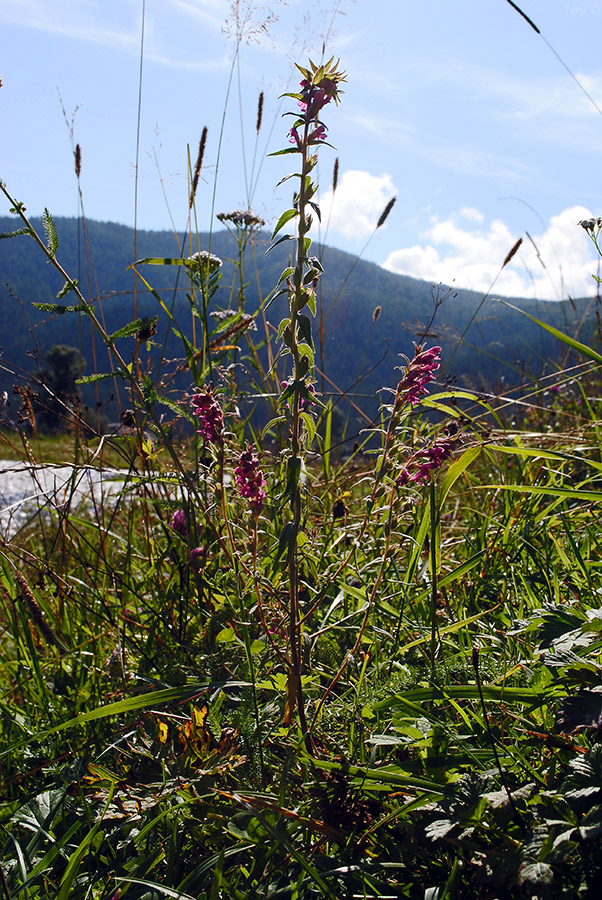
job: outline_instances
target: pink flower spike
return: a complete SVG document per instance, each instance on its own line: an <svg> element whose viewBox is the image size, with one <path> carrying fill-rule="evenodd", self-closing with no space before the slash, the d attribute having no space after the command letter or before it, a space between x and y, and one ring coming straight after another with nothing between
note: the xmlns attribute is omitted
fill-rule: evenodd
<svg viewBox="0 0 602 900"><path fill-rule="evenodd" d="M259 465L259 460L251 446L247 444L247 449L240 454L238 466L234 469L235 480L240 496L248 500L250 506L255 515L259 515L263 507L266 483Z"/></svg>
<svg viewBox="0 0 602 900"><path fill-rule="evenodd" d="M223 422L223 413L217 400L213 395L211 387L207 387L205 390L195 393L192 398L193 414L199 417L199 427L196 431L202 435L208 443L219 444L223 442L224 423Z"/></svg>
<svg viewBox="0 0 602 900"><path fill-rule="evenodd" d="M417 451L410 458L398 477L396 483L398 487L403 487L411 482L421 486L428 481L431 472L438 469L448 460L456 446L456 441L445 434L436 440L431 446Z"/></svg>
<svg viewBox="0 0 602 900"><path fill-rule="evenodd" d="M398 397L405 395L405 401L413 406L417 405L423 396L428 394L427 384L434 380L434 374L440 367L440 359L441 347L433 347L424 351L421 346L417 344L414 356L409 362L399 383L397 391Z"/></svg>

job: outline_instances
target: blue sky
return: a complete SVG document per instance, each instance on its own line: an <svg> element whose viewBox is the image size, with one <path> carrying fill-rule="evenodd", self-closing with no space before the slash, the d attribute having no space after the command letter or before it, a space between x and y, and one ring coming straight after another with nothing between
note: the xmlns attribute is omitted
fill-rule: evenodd
<svg viewBox="0 0 602 900"><path fill-rule="evenodd" d="M323 41L349 75L341 106L324 110L335 152L323 147L320 166L321 200L326 242L364 257L398 272L478 290L488 289L509 249L521 235L524 246L496 282L495 294L555 299L594 293L595 252L577 221L601 213L602 116L563 67L554 50L602 109L602 4L561 0L524 0L519 4L542 31L538 36L505 0L258 0L146 0L138 192L138 227L184 230L187 219L187 145L194 160L202 127L209 128L205 164L196 204L199 230L218 227L214 213L250 206L271 224L290 203L290 184L274 187L287 170L287 157L267 160L265 154L287 145L281 92L295 88L294 63L320 57ZM0 147L0 178L33 215L48 207L54 215L76 215L78 207L69 131L61 109L61 98L82 151L82 190L87 217L133 225L142 0L2 0L0 7L0 113L3 137ZM375 222L392 195L398 200L385 226L374 233ZM265 91L264 122L257 142L255 130L258 91ZM247 21L237 60L234 9ZM335 155L340 159L339 185L333 203L330 186ZM224 106L225 125L219 158L218 147ZM225 101L230 74L232 83L227 107Z"/></svg>

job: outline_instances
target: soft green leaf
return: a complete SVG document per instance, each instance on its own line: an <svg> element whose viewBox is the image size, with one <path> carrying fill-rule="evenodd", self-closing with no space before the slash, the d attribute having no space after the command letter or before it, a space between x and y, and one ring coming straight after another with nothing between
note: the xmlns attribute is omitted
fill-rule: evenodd
<svg viewBox="0 0 602 900"><path fill-rule="evenodd" d="M45 208L42 217L42 222L47 242L47 250L50 257L54 258L59 245L59 239L55 223L50 213L47 208Z"/></svg>
<svg viewBox="0 0 602 900"><path fill-rule="evenodd" d="M590 347L580 342L554 327L533 316L525 311L505 301L497 300L502 304L525 316L551 334L563 343L587 357L601 364L602 364L602 355Z"/></svg>
<svg viewBox="0 0 602 900"><path fill-rule="evenodd" d="M292 208L285 211L280 217L274 229L272 236L272 241L278 233L284 226L288 222L292 219L299 216L299 213L297 209Z"/></svg>

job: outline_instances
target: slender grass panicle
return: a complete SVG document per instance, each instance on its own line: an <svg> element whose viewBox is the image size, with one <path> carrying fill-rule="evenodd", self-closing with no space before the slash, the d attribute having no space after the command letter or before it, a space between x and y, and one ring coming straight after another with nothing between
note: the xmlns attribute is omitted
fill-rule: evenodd
<svg viewBox="0 0 602 900"><path fill-rule="evenodd" d="M33 593L25 576L20 571L16 570L14 576L20 588L20 596L23 603L29 613L32 620L40 633L47 643L56 647L60 647L60 643L52 629L47 622L40 606Z"/></svg>
<svg viewBox="0 0 602 900"><path fill-rule="evenodd" d="M257 113L256 124L256 132L258 135L261 129L263 116L264 96L264 92L260 91L258 99Z"/></svg>
<svg viewBox="0 0 602 900"><path fill-rule="evenodd" d="M388 202L380 216L378 220L376 225L376 229L378 229L384 225L396 202L396 197L392 197Z"/></svg>
<svg viewBox="0 0 602 900"><path fill-rule="evenodd" d="M195 164L192 181L189 204L191 208L192 206L196 195L205 152L208 131L207 126L204 126L201 135L197 157Z"/></svg>

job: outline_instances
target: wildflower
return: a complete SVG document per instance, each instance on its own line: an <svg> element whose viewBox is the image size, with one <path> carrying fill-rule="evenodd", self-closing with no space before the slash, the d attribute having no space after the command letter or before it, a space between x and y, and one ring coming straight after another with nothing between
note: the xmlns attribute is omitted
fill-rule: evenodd
<svg viewBox="0 0 602 900"><path fill-rule="evenodd" d="M599 229L602 228L602 217L598 217L596 218L590 218L578 221L578 223L585 231L589 233L593 233L595 229Z"/></svg>
<svg viewBox="0 0 602 900"><path fill-rule="evenodd" d="M327 132L325 125L319 124L313 131L310 135L309 140L310 143L324 141L326 140Z"/></svg>
<svg viewBox="0 0 602 900"><path fill-rule="evenodd" d="M456 445L456 440L447 435L442 435L431 446L420 450L413 454L397 479L397 486L402 487L410 483L421 485L427 481L432 471L439 469L444 462L450 457Z"/></svg>
<svg viewBox="0 0 602 900"><path fill-rule="evenodd" d="M207 251L198 251L188 258L188 261L193 269L202 269L205 271L213 272L218 270L223 264L221 259L215 255Z"/></svg>
<svg viewBox="0 0 602 900"><path fill-rule="evenodd" d="M415 354L405 370L404 374L398 385L397 393L400 398L405 393L405 401L414 406L419 403L421 398L428 393L426 385L434 379L434 374L440 367L440 359L441 347L436 346L424 351L421 345L415 345Z"/></svg>
<svg viewBox="0 0 602 900"><path fill-rule="evenodd" d="M300 148L301 145L301 139L299 135L296 127L293 127L288 134L289 139L289 143L293 144Z"/></svg>
<svg viewBox="0 0 602 900"><path fill-rule="evenodd" d="M198 569L202 566L205 560L207 553L207 547L203 546L192 548L189 561L191 566Z"/></svg>
<svg viewBox="0 0 602 900"><path fill-rule="evenodd" d="M247 499L256 516L261 512L265 496L265 487L266 483L259 465L259 459L249 444L247 449L240 454L238 466L234 469L235 480L240 496Z"/></svg>
<svg viewBox="0 0 602 900"><path fill-rule="evenodd" d="M182 509L178 509L173 515L169 523L169 527L174 531L184 537L186 537L188 533L188 525L185 511Z"/></svg>
<svg viewBox="0 0 602 900"><path fill-rule="evenodd" d="M318 85L314 85L307 79L301 80L302 98L298 103L299 108L303 111L307 119L314 119L322 109L337 93L337 80L324 77Z"/></svg>
<svg viewBox="0 0 602 900"><path fill-rule="evenodd" d="M232 222L236 227L261 228L265 225L265 220L250 210L233 210L235 211L218 213L217 216L218 220L223 223Z"/></svg>
<svg viewBox="0 0 602 900"><path fill-rule="evenodd" d="M221 444L223 441L223 432L224 428L223 419L223 414L220 405L214 396L210 387L203 391L199 391L192 396L193 414L199 417L199 427L197 431L208 443Z"/></svg>

